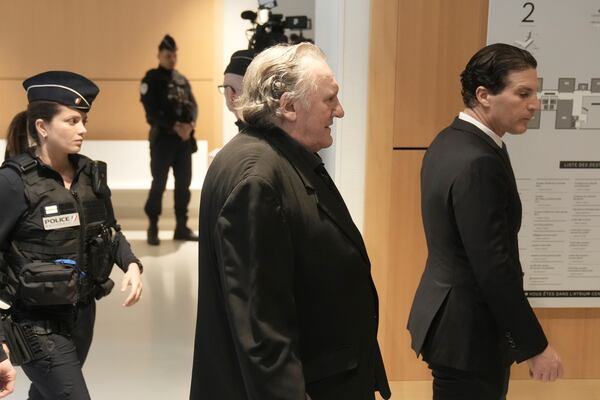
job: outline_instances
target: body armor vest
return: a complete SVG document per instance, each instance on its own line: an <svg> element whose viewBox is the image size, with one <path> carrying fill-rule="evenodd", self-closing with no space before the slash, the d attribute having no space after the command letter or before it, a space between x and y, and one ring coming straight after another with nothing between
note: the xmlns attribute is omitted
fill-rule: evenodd
<svg viewBox="0 0 600 400"><path fill-rule="evenodd" d="M75 296L69 296L64 300L66 304L89 299L100 279L106 281L114 262L111 249L112 227L115 223L109 198L110 193L106 184L99 185L94 162L88 158L80 155L69 156L75 167L75 175L70 189L66 189L59 174L26 152L7 161L2 166L14 168L23 180L25 196L28 204L28 209L21 217L11 235L11 245L7 248L5 256L8 266L8 293L20 301L26 291L26 282L43 283L47 291L68 291L73 288L58 288L58 280L66 279L65 274L74 273L75 279L67 285L75 285ZM43 301L58 301L42 296L40 299L33 301L33 305L46 305ZM58 277L60 271L53 269L52 264L65 266L62 278ZM109 266L108 274L98 271L98 263ZM54 293L60 297L62 293ZM23 273L29 274L24 278ZM24 300L31 303L31 299Z"/></svg>

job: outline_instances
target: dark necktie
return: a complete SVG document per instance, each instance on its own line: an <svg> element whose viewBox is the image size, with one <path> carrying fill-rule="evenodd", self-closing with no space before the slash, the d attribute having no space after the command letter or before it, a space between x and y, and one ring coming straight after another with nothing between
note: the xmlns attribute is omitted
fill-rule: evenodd
<svg viewBox="0 0 600 400"><path fill-rule="evenodd" d="M502 157L508 165L509 167L511 164L506 144L503 141L502 146L500 152Z"/></svg>
<svg viewBox="0 0 600 400"><path fill-rule="evenodd" d="M502 147L500 152L502 157L506 163L508 168L512 175L514 180L514 174L510 160L507 150L507 147L505 143L503 141Z"/></svg>

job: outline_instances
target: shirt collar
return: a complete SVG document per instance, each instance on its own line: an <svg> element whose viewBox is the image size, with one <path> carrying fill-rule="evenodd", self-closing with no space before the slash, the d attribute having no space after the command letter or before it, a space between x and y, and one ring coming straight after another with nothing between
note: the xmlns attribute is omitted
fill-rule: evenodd
<svg viewBox="0 0 600 400"><path fill-rule="evenodd" d="M499 136L488 127L476 119L469 115L463 112L460 112L458 118L466 122L470 123L474 125L486 134L493 139L493 140L501 149L503 146L503 139Z"/></svg>

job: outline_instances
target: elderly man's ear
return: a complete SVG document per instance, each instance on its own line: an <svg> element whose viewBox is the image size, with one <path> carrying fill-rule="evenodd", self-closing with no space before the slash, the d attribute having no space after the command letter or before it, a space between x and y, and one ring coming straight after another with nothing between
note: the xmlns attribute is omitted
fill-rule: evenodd
<svg viewBox="0 0 600 400"><path fill-rule="evenodd" d="M296 110L296 106L292 100L289 92L285 92L280 99L280 107L281 117L285 120L291 122L295 122L297 118Z"/></svg>

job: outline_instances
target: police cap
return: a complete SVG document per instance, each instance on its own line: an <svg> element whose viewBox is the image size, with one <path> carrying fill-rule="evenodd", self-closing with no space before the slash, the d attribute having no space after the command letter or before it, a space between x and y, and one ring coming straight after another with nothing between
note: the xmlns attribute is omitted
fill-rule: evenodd
<svg viewBox="0 0 600 400"><path fill-rule="evenodd" d="M90 80L83 76L69 71L48 71L36 75L27 79L23 82L23 86L27 93L28 102L41 101L49 101L58 103L73 108L79 109L87 112L91 107L92 103L99 92L99 88Z"/></svg>
<svg viewBox="0 0 600 400"><path fill-rule="evenodd" d="M224 74L230 73L239 75L244 76L249 65L252 61L256 53L252 50L240 50L233 53L231 57L230 62L226 68Z"/></svg>
<svg viewBox="0 0 600 400"><path fill-rule="evenodd" d="M177 51L177 46L175 41L173 37L172 37L168 34L166 34L162 40L159 45L159 51L162 50Z"/></svg>

